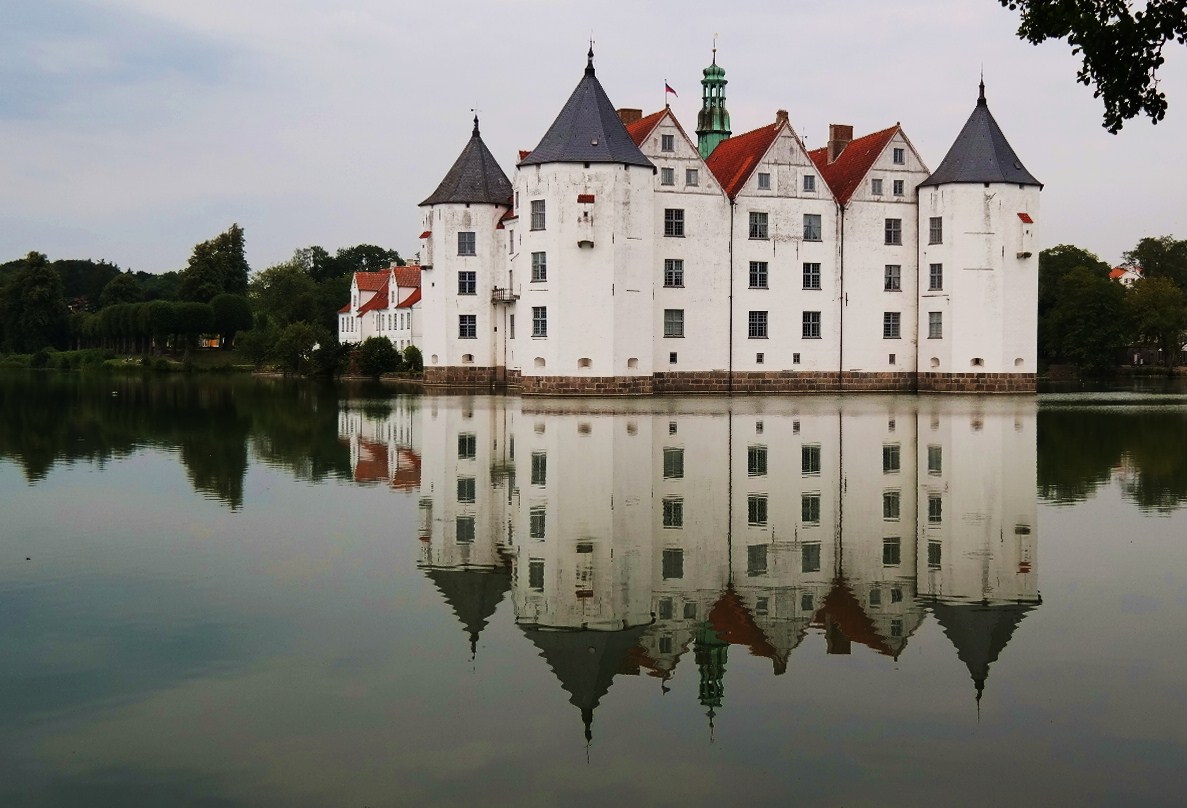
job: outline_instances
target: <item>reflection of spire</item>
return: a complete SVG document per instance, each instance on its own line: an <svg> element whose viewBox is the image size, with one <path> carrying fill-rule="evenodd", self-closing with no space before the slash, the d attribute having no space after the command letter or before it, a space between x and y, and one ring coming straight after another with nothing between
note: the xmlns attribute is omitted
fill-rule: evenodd
<svg viewBox="0 0 1187 808"><path fill-rule="evenodd" d="M479 634L495 611L498 604L510 588L510 575L504 570L447 569L438 568L427 570L427 574L449 604L467 632L470 642L471 656L475 656Z"/></svg>
<svg viewBox="0 0 1187 808"><path fill-rule="evenodd" d="M932 611L946 635L956 648L958 657L968 668L975 687L978 710L991 664L996 661L1017 627L1034 605L1024 603L950 602L935 601L931 605Z"/></svg>
<svg viewBox="0 0 1187 808"><path fill-rule="evenodd" d="M698 627L694 644L694 657L700 674L699 695L699 703L707 709L711 741L713 737L715 710L722 705L724 693L724 678L729 643L722 640L707 620Z"/></svg>

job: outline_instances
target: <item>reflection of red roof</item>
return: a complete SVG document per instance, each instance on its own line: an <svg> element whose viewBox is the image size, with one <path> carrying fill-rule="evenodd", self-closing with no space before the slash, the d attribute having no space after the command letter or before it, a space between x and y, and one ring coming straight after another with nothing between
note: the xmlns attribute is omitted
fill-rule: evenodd
<svg viewBox="0 0 1187 808"><path fill-rule="evenodd" d="M397 447L396 453L397 467L391 479L391 487L398 490L408 491L419 489L421 480L421 457L410 449L403 447Z"/></svg>
<svg viewBox="0 0 1187 808"><path fill-rule="evenodd" d="M421 267L417 264L412 264L405 266L399 266L394 268L395 276L397 287L404 288L419 288L421 283Z"/></svg>
<svg viewBox="0 0 1187 808"><path fill-rule="evenodd" d="M731 644L737 644L747 646L752 655L771 659L774 664L774 671L776 675L784 673L786 669L786 659L781 657L762 631L755 623L749 611L731 585L724 592L710 611L707 619L720 639Z"/></svg>
<svg viewBox="0 0 1187 808"><path fill-rule="evenodd" d="M889 128L855 139L848 144L832 164L827 163L828 148L824 147L810 151L809 155L839 202L844 205L848 202L894 135L900 130L897 124Z"/></svg>
<svg viewBox="0 0 1187 808"><path fill-rule="evenodd" d="M356 272L354 277L356 285L360 291L376 291L386 286L389 277L389 273L386 269L382 271Z"/></svg>
<svg viewBox="0 0 1187 808"><path fill-rule="evenodd" d="M655 128L668 110L665 108L640 119L626 126L627 131L637 146L641 146Z"/></svg>
<svg viewBox="0 0 1187 808"><path fill-rule="evenodd" d="M386 281L367 302L359 308L358 315L373 311L385 310L389 308L388 300L389 298L389 286Z"/></svg>
<svg viewBox="0 0 1187 808"><path fill-rule="evenodd" d="M720 183L730 199L734 199L776 139L784 124L780 121L749 132L723 140L714 150L707 162L709 168Z"/></svg>
<svg viewBox="0 0 1187 808"><path fill-rule="evenodd" d="M837 579L813 619L812 626L818 628L825 628L830 624L838 628L848 640L863 644L884 655L895 656L895 652L877 632L872 619L867 615L848 585L843 579Z"/></svg>
<svg viewBox="0 0 1187 808"><path fill-rule="evenodd" d="M421 300L421 289L417 288L402 301L398 304L398 308L410 308Z"/></svg>
<svg viewBox="0 0 1187 808"><path fill-rule="evenodd" d="M386 480L388 471L388 457L387 446L382 443L365 440L359 440L359 457L355 470L355 482L377 482Z"/></svg>

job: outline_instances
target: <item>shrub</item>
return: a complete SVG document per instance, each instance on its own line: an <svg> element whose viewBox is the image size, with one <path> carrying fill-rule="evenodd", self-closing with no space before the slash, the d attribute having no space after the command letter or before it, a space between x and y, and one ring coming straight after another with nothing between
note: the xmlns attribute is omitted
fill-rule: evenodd
<svg viewBox="0 0 1187 808"><path fill-rule="evenodd" d="M399 369L401 365L401 356L390 340L384 337L369 337L356 349L357 361L360 372L364 375L376 377L384 373L393 372Z"/></svg>
<svg viewBox="0 0 1187 808"><path fill-rule="evenodd" d="M420 350L414 345L408 345L404 351L404 363L407 369L418 373L423 372L423 357Z"/></svg>

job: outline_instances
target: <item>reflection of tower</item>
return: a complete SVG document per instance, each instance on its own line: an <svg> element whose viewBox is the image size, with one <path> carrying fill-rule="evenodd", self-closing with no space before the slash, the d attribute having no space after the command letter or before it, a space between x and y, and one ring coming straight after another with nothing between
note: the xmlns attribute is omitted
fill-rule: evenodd
<svg viewBox="0 0 1187 808"><path fill-rule="evenodd" d="M427 574L449 604L469 635L472 656L476 654L478 637L504 596L510 588L510 577L505 569L481 570L470 568L446 569L428 569Z"/></svg>
<svg viewBox="0 0 1187 808"><path fill-rule="evenodd" d="M721 640L707 621L698 628L694 645L694 655L700 678L698 691L699 703L706 708L711 731L717 708L722 707L724 692L724 679L729 643Z"/></svg>

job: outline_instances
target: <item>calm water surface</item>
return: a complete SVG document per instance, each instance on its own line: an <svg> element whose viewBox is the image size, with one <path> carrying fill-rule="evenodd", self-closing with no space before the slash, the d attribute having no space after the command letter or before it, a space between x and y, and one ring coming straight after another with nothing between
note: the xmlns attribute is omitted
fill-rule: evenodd
<svg viewBox="0 0 1187 808"><path fill-rule="evenodd" d="M420 396L245 379L203 380L11 374L0 376L0 806L776 805L1179 804L1187 744L1187 395L1131 393L988 398L885 396L578 400Z"/></svg>

